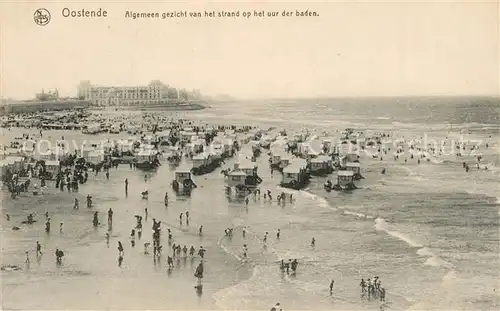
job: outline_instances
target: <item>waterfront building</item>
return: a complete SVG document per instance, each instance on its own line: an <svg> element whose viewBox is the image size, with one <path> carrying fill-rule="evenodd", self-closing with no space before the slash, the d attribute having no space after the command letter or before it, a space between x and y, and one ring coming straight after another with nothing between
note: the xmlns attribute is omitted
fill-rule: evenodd
<svg viewBox="0 0 500 311"><path fill-rule="evenodd" d="M101 86L93 85L88 81L82 81L78 87L78 98L91 101L93 105L102 106L122 106L160 104L168 104L180 100L185 100L194 99L199 96L199 91L195 91L189 92L185 90L179 90L162 83L161 81L155 80L144 86Z"/></svg>
<svg viewBox="0 0 500 311"><path fill-rule="evenodd" d="M0 115L3 115L11 113L26 113L44 111L53 111L62 110L79 109L88 107L92 103L89 101L75 98L61 97L60 98L57 89L54 91L45 92L43 89L41 93L37 93L35 99L27 100L8 100L2 101L2 105L0 107Z"/></svg>

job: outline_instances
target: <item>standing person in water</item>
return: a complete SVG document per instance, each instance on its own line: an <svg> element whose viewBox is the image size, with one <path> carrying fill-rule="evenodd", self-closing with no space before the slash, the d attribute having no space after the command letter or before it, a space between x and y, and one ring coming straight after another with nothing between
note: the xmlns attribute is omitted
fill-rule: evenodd
<svg viewBox="0 0 500 311"><path fill-rule="evenodd" d="M89 195L87 195L87 206L88 208L92 207L92 197L89 193Z"/></svg>
<svg viewBox="0 0 500 311"><path fill-rule="evenodd" d="M366 283L364 279L362 277L360 284L362 294L364 294L366 291Z"/></svg>
<svg viewBox="0 0 500 311"><path fill-rule="evenodd" d="M311 246L315 246L315 241L316 241L314 237L313 237L311 241Z"/></svg>
<svg viewBox="0 0 500 311"><path fill-rule="evenodd" d="M280 238L280 229L277 229L277 233L276 236L279 241Z"/></svg>
<svg viewBox="0 0 500 311"><path fill-rule="evenodd" d="M126 177L125 182L125 194L128 195L128 180Z"/></svg>
<svg viewBox="0 0 500 311"><path fill-rule="evenodd" d="M93 226L96 227L99 225L98 214L97 210L95 213L94 211L93 218Z"/></svg>
<svg viewBox="0 0 500 311"><path fill-rule="evenodd" d="M108 212L108 226L111 227L112 227L113 219L113 211L110 207L109 209Z"/></svg>
<svg viewBox="0 0 500 311"><path fill-rule="evenodd" d="M74 209L79 209L79 203L78 198L75 198L74 203Z"/></svg>
<svg viewBox="0 0 500 311"><path fill-rule="evenodd" d="M164 198L164 203L166 207L167 207L169 203L168 200L168 192L166 192Z"/></svg>
<svg viewBox="0 0 500 311"><path fill-rule="evenodd" d="M333 291L334 284L334 280L331 280L329 287L330 291L330 295L332 295Z"/></svg>
<svg viewBox="0 0 500 311"><path fill-rule="evenodd" d="M198 279L198 283L196 287L199 288L202 286L201 281L201 280L203 277L204 271L203 262L200 262L194 274L194 276Z"/></svg>
<svg viewBox="0 0 500 311"><path fill-rule="evenodd" d="M50 233L50 226L51 226L50 222L50 218L48 218L45 225L45 229L46 233Z"/></svg>
<svg viewBox="0 0 500 311"><path fill-rule="evenodd" d="M198 250L198 254L201 258L202 260L204 257L204 255L206 251L203 247L204 246L200 246L200 249Z"/></svg>
<svg viewBox="0 0 500 311"><path fill-rule="evenodd" d="M118 246L119 256L123 256L124 254L124 249L122 244L119 240L118 242Z"/></svg>
<svg viewBox="0 0 500 311"><path fill-rule="evenodd" d="M248 251L247 244L244 244L243 247L243 257L246 258L247 258L247 253Z"/></svg>
<svg viewBox="0 0 500 311"><path fill-rule="evenodd" d="M185 212L186 218L186 224L189 225L189 211L187 211Z"/></svg>
<svg viewBox="0 0 500 311"><path fill-rule="evenodd" d="M41 256L42 255L41 246L39 242L40 241L36 241L36 254L37 256Z"/></svg>
<svg viewBox="0 0 500 311"><path fill-rule="evenodd" d="M203 229L203 225L202 224L199 228L199 236L202 236Z"/></svg>
<svg viewBox="0 0 500 311"><path fill-rule="evenodd" d="M180 213L179 220L181 225L182 225L183 213Z"/></svg>

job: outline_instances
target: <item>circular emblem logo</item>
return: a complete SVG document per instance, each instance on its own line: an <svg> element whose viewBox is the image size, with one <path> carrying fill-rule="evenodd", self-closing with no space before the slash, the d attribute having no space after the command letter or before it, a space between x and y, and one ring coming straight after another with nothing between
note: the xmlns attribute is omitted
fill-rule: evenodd
<svg viewBox="0 0 500 311"><path fill-rule="evenodd" d="M41 8L40 8L36 10L34 14L34 20L37 25L43 26L47 25L50 21L51 17L50 13L47 9Z"/></svg>

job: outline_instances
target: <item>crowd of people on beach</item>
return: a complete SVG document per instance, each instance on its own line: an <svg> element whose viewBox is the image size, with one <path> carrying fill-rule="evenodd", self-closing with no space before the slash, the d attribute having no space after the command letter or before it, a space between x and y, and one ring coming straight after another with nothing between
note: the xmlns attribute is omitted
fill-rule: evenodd
<svg viewBox="0 0 500 311"><path fill-rule="evenodd" d="M193 275L198 279L197 286L201 286L201 279L203 278L206 249L201 245L197 246L176 242L171 229L162 230L166 224L156 218L152 218L152 233L151 240L144 241L143 230L143 223L148 223L149 213L147 206L142 213L134 215L135 225L127 230L131 249L139 245L144 247L141 253L145 256L150 255L149 249L152 245L152 257L158 263L164 254L168 252L165 263L168 271L175 269L180 260L189 258L194 259L199 258L200 262ZM56 173L54 186L62 191L75 192L79 191L79 186L88 182L89 172L94 172L96 177L103 169L106 180L113 178L111 168L117 168L117 163L109 161L97 166L91 166L73 159L72 167L67 167ZM423 161L430 161L431 156L440 156L444 153L443 149L425 148L412 146L397 148L393 154L393 160L388 153L389 149L379 149L379 159L383 160L384 155L391 160L397 161L403 158L405 163L413 161L419 164ZM382 287L379 276L366 279L362 278L360 283L362 299L386 301L386 289ZM289 192L272 193L270 189L262 189L263 199L268 202L278 202L278 204L293 203L294 199L293 194ZM299 263L299 259L288 259L280 258L279 263L279 269L283 275L296 276ZM108 229L104 236L108 248L112 239L113 223L115 211L109 207L107 211L107 223ZM35 175L40 176L41 187L46 187L47 182L43 176L45 173L42 162L28 168L30 176ZM116 241L118 253L118 266L121 267L124 261L127 243L123 241ZM261 198L261 190L257 188L250 192L244 199L244 205L247 209L252 199L256 200ZM186 211L178 213L178 221L181 226L189 226L192 221L190 212ZM87 220L93 227L98 228L102 226L99 216L102 212L95 210L92 214L92 220ZM45 234L51 234L52 217L46 211L45 216ZM63 264L64 251L58 247L55 251L55 260L58 265ZM457 144L451 146L455 152L457 157L462 157L462 152L467 149L465 145ZM265 249L272 238L267 230L263 235L259 235L262 240L262 247ZM249 245L247 241L243 246L241 252L241 259L249 260ZM41 241L36 241L35 252L37 259L43 256ZM86 205L89 209L94 208L93 196L89 193L86 197ZM36 222L34 214L30 212L23 224L32 224ZM224 231L224 235L229 239L233 237L234 228L227 227ZM287 240L278 227L275 232L276 240ZM152 193L146 189L139 194L146 201ZM169 192L164 192L164 207L169 207ZM335 281L331 280L327 285L331 295L334 291ZM308 237L313 252L317 242L315 237ZM125 196L128 197L129 181L127 177L124 181ZM79 198L74 197L73 209L78 210L80 206ZM12 185L19 183L19 175L11 175ZM168 248L164 248L164 242L161 235L166 233L167 237ZM198 236L203 237L203 225L198 226ZM275 311L283 310L279 302L271 310ZM248 227L242 227L242 234L244 239L248 231ZM30 263L30 251L26 251L26 264ZM477 167L479 170L482 156L477 155ZM463 167L466 171L470 171L469 164L463 161ZM150 183L150 177L146 174L144 178L144 184ZM59 232L63 233L63 223L59 222ZM15 189L14 193L19 194L20 189ZM306 265L301 261L301 268ZM472 147L472 151L480 147ZM28 182L24 187L30 187ZM6 220L11 220L8 214ZM485 170L489 169L484 165Z"/></svg>
<svg viewBox="0 0 500 311"><path fill-rule="evenodd" d="M174 269L174 258L178 261L182 258L188 258L188 249L187 245L182 246L173 242L174 240L171 229L167 229L168 237L168 244L171 246L172 254L168 256L166 263L169 270ZM161 221L152 218L152 228L153 256L156 263L161 257L163 247L161 240ZM134 215L136 223L130 234L130 241L132 249L136 244L136 238L141 241L142 235L143 219L148 220L148 210L146 206L144 210L144 215ZM114 211L110 207L107 212L107 231L105 234L106 245L109 247L113 223ZM198 255L202 262L206 251L201 245L197 252L195 248L192 244L189 250L189 255L193 260ZM125 248L122 241L117 241L118 257L118 266L121 267L123 263L125 254ZM199 291L203 275L203 265L201 262L196 269L195 275L198 280L197 288ZM67 176L69 170L65 170L55 181L55 187L63 190L62 186L65 179L61 176ZM190 215L189 211L179 214L179 221L182 226L184 222L189 226ZM45 230L46 234L51 234L51 219L48 212L45 212ZM64 254L63 250L57 248L55 251L55 261L57 265L61 265ZM99 211L92 212L92 226L98 228L101 224L99 217ZM41 260L42 254L42 246L40 242L36 241L35 249L37 258ZM27 217L23 224L31 225L37 222L32 212ZM93 208L93 202L92 195L88 194L86 198L88 210ZM75 196L73 205L73 209L78 210L80 207L79 199ZM149 255L149 249L150 242L144 242L144 255ZM29 250L25 252L26 257L25 262L28 266L30 262ZM128 179L125 179L125 195L128 196ZM203 234L203 226L201 225L198 231L200 238ZM165 195L165 206L168 206L168 191ZM63 224L61 221L60 226L60 233L63 234ZM109 179L109 168L106 172L106 179ZM14 226L13 230L20 230L19 226ZM87 177L87 171L84 169L85 181ZM10 215L6 214L7 221L10 221ZM147 174L145 180L148 181Z"/></svg>

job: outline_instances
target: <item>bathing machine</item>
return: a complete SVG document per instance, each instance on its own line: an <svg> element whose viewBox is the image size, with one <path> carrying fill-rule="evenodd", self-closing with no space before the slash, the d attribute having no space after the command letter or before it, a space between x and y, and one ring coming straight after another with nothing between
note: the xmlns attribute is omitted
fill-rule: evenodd
<svg viewBox="0 0 500 311"><path fill-rule="evenodd" d="M310 177L309 172L305 164L301 161L297 161L291 163L283 169L282 181L280 185L283 187L299 190L305 187L309 182Z"/></svg>
<svg viewBox="0 0 500 311"><path fill-rule="evenodd" d="M177 168L175 172L175 178L172 183L172 187L175 192L180 193L190 193L191 190L197 187L193 180L192 181L192 176L191 169L186 167L180 167L182 168Z"/></svg>
<svg viewBox="0 0 500 311"><path fill-rule="evenodd" d="M157 152L153 150L149 150L145 149L147 150L141 150L136 154L135 159L135 164L137 168L144 170L151 170L157 168L160 164L158 158Z"/></svg>
<svg viewBox="0 0 500 311"><path fill-rule="evenodd" d="M309 161L310 174L316 176L324 176L333 172L333 162L332 160L329 156L321 155L319 157L313 158Z"/></svg>

